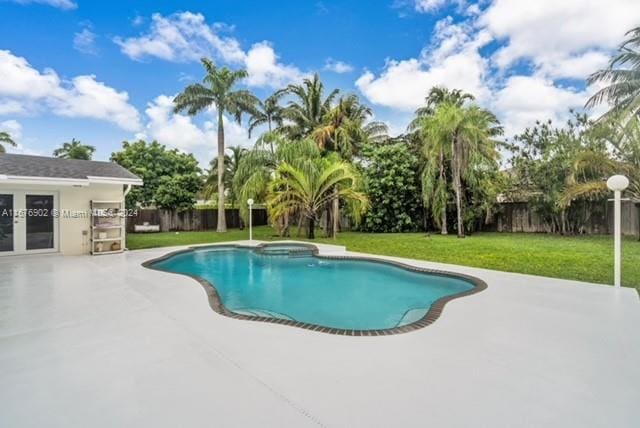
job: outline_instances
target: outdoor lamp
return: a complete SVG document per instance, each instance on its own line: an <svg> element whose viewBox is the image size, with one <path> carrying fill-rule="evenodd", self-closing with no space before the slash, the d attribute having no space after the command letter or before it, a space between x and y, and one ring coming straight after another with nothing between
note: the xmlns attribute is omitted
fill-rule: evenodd
<svg viewBox="0 0 640 428"><path fill-rule="evenodd" d="M607 187L614 192L614 284L618 289L621 285L621 192L627 188L629 184L628 178L622 175L614 175L607 180Z"/></svg>
<svg viewBox="0 0 640 428"><path fill-rule="evenodd" d="M249 207L249 240L252 241L252 207L254 203L254 200L251 198L250 197L247 201L247 203Z"/></svg>

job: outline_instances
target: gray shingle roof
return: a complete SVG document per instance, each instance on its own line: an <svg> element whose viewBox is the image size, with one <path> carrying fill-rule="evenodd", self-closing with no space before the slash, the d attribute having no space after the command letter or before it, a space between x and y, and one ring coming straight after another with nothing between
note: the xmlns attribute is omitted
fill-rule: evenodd
<svg viewBox="0 0 640 428"><path fill-rule="evenodd" d="M118 164L111 162L78 160L15 154L0 154L0 175L31 177L85 179L89 176L128 179L138 179L140 178Z"/></svg>

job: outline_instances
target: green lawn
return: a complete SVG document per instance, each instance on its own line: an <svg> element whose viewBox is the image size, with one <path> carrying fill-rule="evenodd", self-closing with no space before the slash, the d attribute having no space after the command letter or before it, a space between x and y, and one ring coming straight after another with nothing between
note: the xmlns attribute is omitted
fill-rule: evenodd
<svg viewBox="0 0 640 428"><path fill-rule="evenodd" d="M613 242L610 236L567 237L539 234L480 233L461 240L454 236L427 235L422 233L388 234L376 234L353 232L339 234L338 239L318 238L315 242L345 245L351 251L403 257L514 272L602 283L612 283ZM232 230L224 234L213 232L193 232L142 234L128 234L128 249L210 243L248 239L248 231ZM623 285L640 288L640 242L627 237L623 242ZM275 240L279 239L270 227L259 227L254 229L254 240Z"/></svg>

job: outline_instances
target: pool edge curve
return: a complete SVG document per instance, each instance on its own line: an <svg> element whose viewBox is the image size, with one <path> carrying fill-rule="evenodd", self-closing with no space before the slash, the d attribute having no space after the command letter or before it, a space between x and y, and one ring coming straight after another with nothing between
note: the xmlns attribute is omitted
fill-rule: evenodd
<svg viewBox="0 0 640 428"><path fill-rule="evenodd" d="M440 317L446 304L453 300L482 292L488 288L487 283L479 278L465 274L420 267L401 262L374 257L356 256L322 255L316 245L299 242L294 243L290 241L286 243L298 246L305 247L311 250L314 257L323 259L344 260L359 260L395 266L409 271L450 277L464 280L472 284L474 288L462 292L442 297L433 302L424 316L418 320L404 326L372 330L362 330L340 329L302 322L283 319L242 314L231 311L225 307L214 284L207 280L196 275L168 270L153 265L158 262L168 259L176 255L208 248L225 248L258 249L283 243L278 241L269 243L261 243L255 246L238 244L216 244L190 247L170 252L163 255L143 262L142 267L162 272L185 276L193 279L199 283L206 292L210 308L217 313L234 319L251 321L266 322L296 327L318 332L346 336L385 336L411 332L431 325Z"/></svg>

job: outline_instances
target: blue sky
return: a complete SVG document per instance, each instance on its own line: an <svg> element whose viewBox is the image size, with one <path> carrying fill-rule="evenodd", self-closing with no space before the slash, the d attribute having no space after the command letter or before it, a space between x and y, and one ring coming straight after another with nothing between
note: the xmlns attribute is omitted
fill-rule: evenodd
<svg viewBox="0 0 640 428"><path fill-rule="evenodd" d="M251 77L244 84L262 98L278 87L296 82L317 70L328 87L356 93L375 110L376 119L388 122L393 133L401 132L430 87L437 84L464 89L475 94L479 103L497 112L510 135L540 119L566 120L568 108L579 108L595 89L584 85L584 78L605 64L627 29L640 24L640 2L629 0L579 0L523 2L519 0L483 0L476 2L461 0L295 1L164 1L0 0L0 15L4 24L0 29L0 129L11 131L21 145L14 152L50 155L54 148L74 137L97 147L96 159L106 159L126 139L156 139L169 146L194 153L205 164L215 151L215 116L210 112L195 118L171 114L171 97L203 74L197 59L203 55L211 56L218 64L248 68ZM227 124L229 144L251 145L243 125Z"/></svg>

